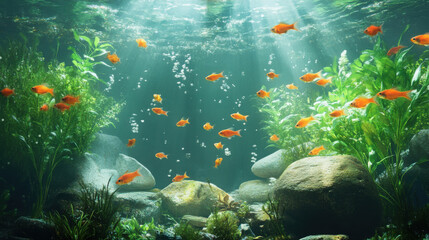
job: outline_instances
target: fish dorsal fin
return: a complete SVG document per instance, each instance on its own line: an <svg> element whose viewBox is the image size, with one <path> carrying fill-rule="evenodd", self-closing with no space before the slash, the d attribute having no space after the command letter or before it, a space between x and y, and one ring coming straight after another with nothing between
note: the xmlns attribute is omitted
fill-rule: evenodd
<svg viewBox="0 0 429 240"><path fill-rule="evenodd" d="M129 170L126 170L124 174L129 173Z"/></svg>
<svg viewBox="0 0 429 240"><path fill-rule="evenodd" d="M289 24L282 21L283 22L278 23L281 24L289 25Z"/></svg>

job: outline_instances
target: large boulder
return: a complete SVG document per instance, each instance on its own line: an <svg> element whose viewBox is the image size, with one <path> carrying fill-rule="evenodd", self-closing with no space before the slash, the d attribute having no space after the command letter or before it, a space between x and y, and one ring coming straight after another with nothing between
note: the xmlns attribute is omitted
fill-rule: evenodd
<svg viewBox="0 0 429 240"><path fill-rule="evenodd" d="M117 188L114 183L119 174L115 169L105 169L101 168L98 164L102 159L99 155L91 153L85 153L83 158L79 165L75 166L78 169L75 169L77 172L79 180L72 185L72 188L74 188L78 191L80 189L79 182L80 181L97 189L102 189L103 186L108 184L109 179L111 179L109 186L109 190L113 191Z"/></svg>
<svg viewBox="0 0 429 240"><path fill-rule="evenodd" d="M132 172L138 169L141 175L135 178L130 184L122 185L118 191L122 192L133 191L142 191L152 189L155 185L155 180L153 176L149 170L134 158L128 156L123 154L119 154L118 158L116 159L116 163L114 169L116 169L119 173L118 177L122 175L127 171ZM118 178L115 178L115 182L116 180Z"/></svg>
<svg viewBox="0 0 429 240"><path fill-rule="evenodd" d="M163 209L165 209L174 216L181 217L185 215L191 215L207 217L210 215L212 207L218 200L219 196L223 197L227 194L226 192L214 185L198 181L190 180L186 180L179 182L173 182L159 192L162 198Z"/></svg>
<svg viewBox="0 0 429 240"><path fill-rule="evenodd" d="M413 162L425 159L429 159L429 129L425 129L420 131L412 137L412 138L409 145L409 157L411 157L413 161ZM429 166L429 164L425 164L425 167Z"/></svg>
<svg viewBox="0 0 429 240"><path fill-rule="evenodd" d="M136 218L140 222L150 222L153 218L155 222L159 221L161 214L160 207L162 202L158 194L153 192L130 192L126 193L116 193L116 201L121 205L120 211L121 217L128 217L132 216Z"/></svg>
<svg viewBox="0 0 429 240"><path fill-rule="evenodd" d="M268 200L269 196L272 198L272 192L273 184L268 180L250 180L252 181L247 181L242 183L239 188L238 193L239 191L239 200L245 201L249 203L258 202L265 202Z"/></svg>
<svg viewBox="0 0 429 240"><path fill-rule="evenodd" d="M379 225L381 216L381 205L376 186L368 172L355 157L345 156L322 156L305 158L292 163L277 180L274 186L274 197L279 203L285 218L285 225L299 237L315 234L330 234L345 233L353 239L361 239L372 234L375 228Z"/></svg>
<svg viewBox="0 0 429 240"><path fill-rule="evenodd" d="M282 155L284 152L284 150L279 150L255 162L251 169L252 173L257 176L263 178L268 178L272 177L277 178L281 175L286 168L287 166L287 162L282 159Z"/></svg>
<svg viewBox="0 0 429 240"><path fill-rule="evenodd" d="M98 154L103 161L98 164L101 168L113 168L114 164L120 153L127 154L126 144L121 141L118 137L106 134L98 133L95 140L94 140L90 149L92 153Z"/></svg>

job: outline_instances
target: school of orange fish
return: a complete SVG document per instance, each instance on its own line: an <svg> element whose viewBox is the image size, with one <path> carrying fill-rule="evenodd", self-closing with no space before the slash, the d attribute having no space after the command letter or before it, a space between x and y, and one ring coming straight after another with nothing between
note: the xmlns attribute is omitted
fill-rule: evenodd
<svg viewBox="0 0 429 240"><path fill-rule="evenodd" d="M402 91L394 89L388 89L377 93L373 98L358 97L351 102L350 106L356 108L365 108L369 103L379 104L374 100L377 97L389 100L394 100L401 97L411 100L409 94L414 90ZM331 82L331 78L325 80L322 76L322 71L315 73L307 73L299 78L302 82L309 83L314 82L320 86L325 86ZM60 101L52 106L63 112L70 109L75 103L80 103L79 96L66 95ZM290 30L301 31L296 28L296 23L290 24L282 22L270 29L272 33L279 34L285 34ZM138 168L136 171L128 173L128 171L117 179L116 184L121 185L131 183L137 176L141 176ZM429 46L429 33L416 36L411 38L411 42L418 45ZM37 94L44 94L48 93L54 96L54 89L43 85L38 85L31 88L31 91ZM218 132L221 137L230 138L234 136L240 136L240 130L225 129ZM375 36L379 33L382 34L382 25L378 26L371 25L363 31L370 36ZM313 116L299 119L295 126L297 128L305 128L311 121L316 120ZM219 73L213 73L206 77L206 80L214 82L221 78L224 78L223 72ZM121 61L116 53L112 54L108 52L106 57L113 65ZM247 121L248 115L243 115L237 112L230 115L236 121ZM0 91L4 97L9 97L16 93L14 90L6 87ZM328 114L332 117L339 117L346 115L343 109L337 109ZM261 89L255 94L260 98L270 98L270 92ZM387 53L388 57L397 53L405 46L400 46L392 47ZM325 149L323 145L310 150L309 155L317 155ZM166 111L159 107L155 107L151 109L155 114L168 116ZM182 175L177 175L171 180L174 182L179 182L189 177L186 172ZM188 119L181 118L176 124L177 127L184 127L190 123ZM139 47L147 48L147 42L143 39L135 39ZM169 158L164 152L155 153L155 157L159 159ZM160 94L153 94L153 100L162 104L162 99ZM211 130L215 127L208 122L203 125L203 129L207 131ZM279 75L270 71L267 75L270 79L279 78ZM136 143L136 138L128 140L127 147L133 147ZM216 158L214 167L217 168L221 163L224 158ZM279 141L280 139L275 133L269 137L271 141ZM45 112L49 110L49 105L45 103L39 109ZM293 83L285 86L291 90L299 90ZM223 149L222 142L214 143L215 148L219 149Z"/></svg>

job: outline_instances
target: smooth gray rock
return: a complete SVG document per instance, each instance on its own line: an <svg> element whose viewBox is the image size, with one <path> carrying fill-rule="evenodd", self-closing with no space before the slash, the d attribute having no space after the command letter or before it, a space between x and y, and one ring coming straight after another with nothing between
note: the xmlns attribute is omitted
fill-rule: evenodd
<svg viewBox="0 0 429 240"><path fill-rule="evenodd" d="M142 176L137 176L131 183L119 186L119 190L117 190L121 192L134 191L141 191L148 190L152 189L155 185L155 180L153 176L149 170L135 159L123 154L119 154L118 158L116 159L116 163L114 167L119 173L118 177L124 174L126 171L131 172L138 170L136 169L140 169L139 171ZM114 178L115 182L116 182L117 178Z"/></svg>
<svg viewBox="0 0 429 240"><path fill-rule="evenodd" d="M242 183L239 188L239 199L248 203L259 202L265 202L268 200L269 196L273 197L272 194L273 184L268 180L250 180L252 181L247 181Z"/></svg>
<svg viewBox="0 0 429 240"><path fill-rule="evenodd" d="M420 131L411 138L409 149L409 155L413 160L414 162L417 161L425 159L429 159L429 129L425 129Z"/></svg>
<svg viewBox="0 0 429 240"><path fill-rule="evenodd" d="M348 236L344 235L312 235L299 239L302 240L349 240Z"/></svg>
<svg viewBox="0 0 429 240"><path fill-rule="evenodd" d="M279 150L261 159L254 163L251 169L252 173L257 176L263 178L271 178L269 177L277 178L281 175L286 168L287 167L287 163L282 159L282 153L283 155L284 150Z"/></svg>
<svg viewBox="0 0 429 240"><path fill-rule="evenodd" d="M116 160L120 153L127 154L126 143L122 142L118 137L106 134L100 133L96 134L96 138L93 142L91 148L91 152L96 154L102 158L99 158L105 160L101 164L99 163L100 168L113 168Z"/></svg>
<svg viewBox="0 0 429 240"><path fill-rule="evenodd" d="M79 175L79 179L83 181L83 183L87 184L96 189L102 189L103 185L107 185L109 179L111 179L108 189L112 191L116 189L115 182L119 175L117 171L113 169L102 169L97 163L101 157L96 154L90 153L85 153L84 158L81 163L77 167L77 174ZM73 186L76 190L80 189L78 182L74 182Z"/></svg>
<svg viewBox="0 0 429 240"><path fill-rule="evenodd" d="M55 232L54 225L47 222L41 219L37 219L20 216L16 221L15 224L16 229L15 234L20 237L28 237L35 240L44 240L55 239Z"/></svg>
<svg viewBox="0 0 429 240"><path fill-rule="evenodd" d="M150 222L153 218L155 222L159 221L161 215L161 211L160 207L162 203L161 199L157 193L149 192L130 192L126 193L116 193L116 200L121 206L120 213L122 217L128 217L133 216L140 222Z"/></svg>
<svg viewBox="0 0 429 240"><path fill-rule="evenodd" d="M205 217L189 215L185 215L182 217L182 221L189 223L189 225L200 228L202 228L206 226L207 218Z"/></svg>
<svg viewBox="0 0 429 240"><path fill-rule="evenodd" d="M289 218L285 218L285 225L292 229L298 237L302 237L314 234L327 233L345 233L353 239L362 239L373 234L374 229L380 224L382 209L376 185L368 172L358 160L351 156L344 155L340 156L321 156L305 158L292 163L277 180L274 186L274 199L279 201L280 207ZM355 223L360 223L357 229Z"/></svg>

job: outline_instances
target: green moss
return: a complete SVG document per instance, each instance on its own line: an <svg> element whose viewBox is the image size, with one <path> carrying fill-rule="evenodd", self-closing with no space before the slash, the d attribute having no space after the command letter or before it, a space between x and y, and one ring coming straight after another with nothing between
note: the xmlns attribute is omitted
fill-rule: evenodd
<svg viewBox="0 0 429 240"><path fill-rule="evenodd" d="M233 212L229 211L222 212L215 212L210 215L207 221L207 231L212 234L214 234L217 238L215 239L230 240L235 240L239 239L241 234L238 228L238 224L239 220Z"/></svg>
<svg viewBox="0 0 429 240"><path fill-rule="evenodd" d="M181 222L179 225L174 228L174 230L175 234L179 236L183 239L192 240L199 240L203 239L198 230L195 229L187 223Z"/></svg>
<svg viewBox="0 0 429 240"><path fill-rule="evenodd" d="M127 240L138 240L151 239L155 239L155 231L163 231L163 230L162 226L158 225L155 224L153 218L151 222L147 223L141 224L133 217L134 218L124 220L119 223L115 229L116 234L116 238L114 239Z"/></svg>

